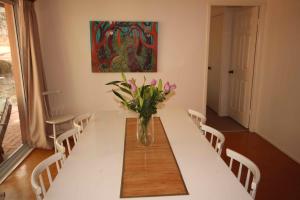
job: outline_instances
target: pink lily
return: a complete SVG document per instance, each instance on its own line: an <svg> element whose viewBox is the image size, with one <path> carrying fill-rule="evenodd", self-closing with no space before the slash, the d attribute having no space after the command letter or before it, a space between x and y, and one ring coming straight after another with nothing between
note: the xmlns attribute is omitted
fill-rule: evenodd
<svg viewBox="0 0 300 200"><path fill-rule="evenodd" d="M155 86L157 82L154 78L151 82L151 85L154 86Z"/></svg>
<svg viewBox="0 0 300 200"><path fill-rule="evenodd" d="M132 78L132 80L129 80L128 83L129 83L131 87L131 91L132 93L136 92L137 88L136 84L135 86L135 82Z"/></svg>
<svg viewBox="0 0 300 200"><path fill-rule="evenodd" d="M164 93L169 93L170 91L170 86L169 82L166 82L164 86Z"/></svg>
<svg viewBox="0 0 300 200"><path fill-rule="evenodd" d="M170 90L175 90L177 86L175 85L177 84L173 84L171 85L170 86Z"/></svg>

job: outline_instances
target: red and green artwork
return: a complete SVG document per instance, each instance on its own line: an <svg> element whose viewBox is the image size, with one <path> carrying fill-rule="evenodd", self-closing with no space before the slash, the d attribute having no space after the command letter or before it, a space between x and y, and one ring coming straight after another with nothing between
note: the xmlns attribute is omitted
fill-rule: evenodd
<svg viewBox="0 0 300 200"><path fill-rule="evenodd" d="M158 22L128 22L90 21L91 41L92 72L157 72L157 47L158 37L157 33L158 29Z"/></svg>

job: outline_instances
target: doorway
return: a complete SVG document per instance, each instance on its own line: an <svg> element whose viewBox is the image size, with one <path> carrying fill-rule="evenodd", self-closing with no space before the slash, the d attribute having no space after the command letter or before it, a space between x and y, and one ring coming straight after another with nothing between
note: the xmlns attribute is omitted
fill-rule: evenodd
<svg viewBox="0 0 300 200"><path fill-rule="evenodd" d="M17 5L15 1L4 1L0 0L0 184L16 167L28 154L32 148L28 145L26 137L25 114L25 102L23 86L23 75L20 63L18 44L17 29L15 21L15 9Z"/></svg>
<svg viewBox="0 0 300 200"><path fill-rule="evenodd" d="M207 117L210 124L222 131L246 131L249 127L251 115L251 107L256 49L257 43L259 15L260 10L258 6L211 6L209 45L208 66L207 91Z"/></svg>

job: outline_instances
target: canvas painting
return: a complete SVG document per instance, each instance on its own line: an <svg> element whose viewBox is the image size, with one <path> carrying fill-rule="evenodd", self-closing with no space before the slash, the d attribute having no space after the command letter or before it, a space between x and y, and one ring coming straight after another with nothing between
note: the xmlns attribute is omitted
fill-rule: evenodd
<svg viewBox="0 0 300 200"><path fill-rule="evenodd" d="M158 22L139 22L95 21L91 21L90 24L91 44L92 72L157 72L157 53L158 31Z"/></svg>

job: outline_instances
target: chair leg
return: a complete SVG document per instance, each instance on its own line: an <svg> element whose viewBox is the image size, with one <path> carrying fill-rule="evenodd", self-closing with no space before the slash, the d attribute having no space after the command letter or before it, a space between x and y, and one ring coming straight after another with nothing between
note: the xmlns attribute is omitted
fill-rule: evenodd
<svg viewBox="0 0 300 200"><path fill-rule="evenodd" d="M56 127L54 123L53 126L53 141L55 153L57 152L56 145L55 147L56 135Z"/></svg>

